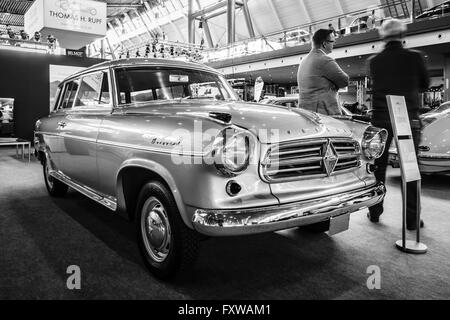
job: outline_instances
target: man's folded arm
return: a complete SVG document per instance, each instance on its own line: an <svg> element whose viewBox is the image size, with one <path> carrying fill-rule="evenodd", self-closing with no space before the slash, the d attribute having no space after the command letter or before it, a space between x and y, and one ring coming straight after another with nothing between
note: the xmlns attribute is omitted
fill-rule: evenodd
<svg viewBox="0 0 450 320"><path fill-rule="evenodd" d="M327 78L334 83L337 89L347 87L349 82L349 76L341 69L337 63L337 62L330 58L330 60L326 62L325 63L323 67L324 75Z"/></svg>

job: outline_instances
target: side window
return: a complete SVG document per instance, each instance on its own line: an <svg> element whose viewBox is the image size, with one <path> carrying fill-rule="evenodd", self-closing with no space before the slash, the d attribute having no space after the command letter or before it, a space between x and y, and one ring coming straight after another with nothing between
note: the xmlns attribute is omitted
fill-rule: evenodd
<svg viewBox="0 0 450 320"><path fill-rule="evenodd" d="M110 102L109 81L108 83L108 74L107 72L103 72L103 77L101 91L99 103L102 104L109 104Z"/></svg>
<svg viewBox="0 0 450 320"><path fill-rule="evenodd" d="M67 109L71 108L73 104L74 98L78 89L78 86L79 80L74 80L66 84L63 95L62 100L62 105L59 107L62 109Z"/></svg>
<svg viewBox="0 0 450 320"><path fill-rule="evenodd" d="M51 111L55 111L56 110L60 107L62 99L63 94L62 90L63 86L59 86L55 95L54 102L52 106L51 105L52 109Z"/></svg>
<svg viewBox="0 0 450 320"><path fill-rule="evenodd" d="M96 106L100 104L109 104L110 99L109 94L109 90L107 74L106 72L100 72L96 73L87 75L82 78L79 91L76 98L74 107L87 106Z"/></svg>

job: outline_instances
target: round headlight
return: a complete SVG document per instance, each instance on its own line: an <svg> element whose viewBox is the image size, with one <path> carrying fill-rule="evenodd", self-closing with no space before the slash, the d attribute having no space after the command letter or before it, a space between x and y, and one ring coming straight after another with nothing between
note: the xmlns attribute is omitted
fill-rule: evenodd
<svg viewBox="0 0 450 320"><path fill-rule="evenodd" d="M249 154L249 139L247 135L241 134L236 134L224 140L224 146L221 159L223 164L225 168L232 172L236 173L241 171L248 166Z"/></svg>
<svg viewBox="0 0 450 320"><path fill-rule="evenodd" d="M383 154L387 137L387 132L385 129L381 129L373 127L368 127L365 132L362 143L362 149L365 157L369 160L377 159Z"/></svg>
<svg viewBox="0 0 450 320"><path fill-rule="evenodd" d="M250 136L244 131L239 131L228 127L225 131L224 129L216 140L214 144L213 154L215 166L223 173L229 175L235 175L244 171L249 166L250 152Z"/></svg>

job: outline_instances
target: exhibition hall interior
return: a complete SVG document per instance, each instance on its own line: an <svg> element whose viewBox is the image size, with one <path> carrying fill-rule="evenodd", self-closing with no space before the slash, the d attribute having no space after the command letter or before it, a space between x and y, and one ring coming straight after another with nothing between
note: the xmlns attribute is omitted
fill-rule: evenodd
<svg viewBox="0 0 450 320"><path fill-rule="evenodd" d="M431 0L0 0L0 300L41 299L257 300L450 300L450 1Z"/></svg>

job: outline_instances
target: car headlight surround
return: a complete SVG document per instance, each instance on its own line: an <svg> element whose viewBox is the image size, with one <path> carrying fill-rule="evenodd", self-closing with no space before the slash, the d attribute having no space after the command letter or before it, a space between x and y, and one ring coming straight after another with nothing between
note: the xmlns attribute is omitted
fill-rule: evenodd
<svg viewBox="0 0 450 320"><path fill-rule="evenodd" d="M365 131L363 136L362 143L362 150L365 157L369 160L373 160L379 158L383 154L388 134L387 130L380 128L369 126Z"/></svg>
<svg viewBox="0 0 450 320"><path fill-rule="evenodd" d="M216 168L223 174L227 176L235 176L245 171L250 164L251 142L252 137L248 131L239 128L227 127L219 133L213 144L211 155L213 157Z"/></svg>

